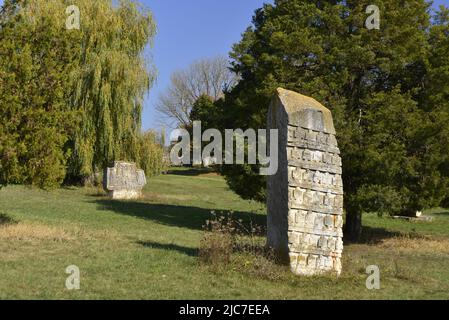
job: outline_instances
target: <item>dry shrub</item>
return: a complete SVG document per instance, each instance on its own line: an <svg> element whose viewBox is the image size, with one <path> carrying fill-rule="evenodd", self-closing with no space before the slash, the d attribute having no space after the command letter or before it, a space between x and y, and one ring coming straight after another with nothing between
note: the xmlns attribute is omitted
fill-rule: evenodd
<svg viewBox="0 0 449 320"><path fill-rule="evenodd" d="M231 270L244 273L256 278L271 280L278 280L284 272L285 268L277 264L276 257L273 250L268 249L265 245L265 228L256 225L251 221L248 226L241 220L234 219L233 212L223 213L218 214L212 211L212 219L206 222L204 229L205 234L200 244L199 253L199 257L201 262L209 266L215 271L222 271Z"/></svg>
<svg viewBox="0 0 449 320"><path fill-rule="evenodd" d="M200 244L199 253L199 257L201 262L210 266L215 270L219 270L228 265L231 261L231 256L234 248L235 240L235 228L234 221L228 216L219 216L212 212L213 219L206 221L206 225L203 227L205 234Z"/></svg>
<svg viewBox="0 0 449 320"><path fill-rule="evenodd" d="M231 262L231 256L233 248L233 241L230 235L218 233L210 232L205 235L201 242L200 246L199 255L200 261L212 267L213 269L218 270L227 265Z"/></svg>
<svg viewBox="0 0 449 320"><path fill-rule="evenodd" d="M263 251L258 249L259 250L253 250L249 252L244 252L235 255L232 263L233 267L233 270L241 272L246 274L254 278L265 280L276 281L282 279L286 272L287 268L277 263L277 260L273 250L265 249Z"/></svg>

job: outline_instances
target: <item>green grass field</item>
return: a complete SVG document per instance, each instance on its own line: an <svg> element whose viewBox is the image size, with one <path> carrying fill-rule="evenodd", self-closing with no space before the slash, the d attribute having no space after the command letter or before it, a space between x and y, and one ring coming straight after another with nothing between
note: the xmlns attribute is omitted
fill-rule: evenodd
<svg viewBox="0 0 449 320"><path fill-rule="evenodd" d="M181 170L175 173L150 179L142 200L125 202L112 201L102 196L95 189L81 188L64 188L49 192L18 186L11 186L0 190L0 299L7 299L405 299L449 299L449 212L442 210L427 212L436 218L430 223L413 223L368 215L364 216L364 241L359 244L346 244L344 254L344 272L339 279L330 276L306 278L293 276L286 267L279 266L276 271L279 276L275 281L255 276L236 265L219 272L199 263L197 252L203 234L202 227L212 211L233 210L239 218L265 223L264 208L259 204L243 201L230 191L221 177L210 174L202 175ZM65 270L68 265L77 265L81 272L81 290L71 291L65 288L66 275ZM370 265L379 265L381 272L381 290L366 290L366 268Z"/></svg>

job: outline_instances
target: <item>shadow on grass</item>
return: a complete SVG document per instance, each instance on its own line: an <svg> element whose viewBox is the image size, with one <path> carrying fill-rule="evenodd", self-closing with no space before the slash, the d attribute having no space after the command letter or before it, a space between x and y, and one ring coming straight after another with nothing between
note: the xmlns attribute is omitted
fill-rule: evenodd
<svg viewBox="0 0 449 320"><path fill-rule="evenodd" d="M150 249L158 249L170 251L177 251L188 256L197 257L198 255L198 249L190 248L173 244L162 244L149 241L138 241L136 243Z"/></svg>
<svg viewBox="0 0 449 320"><path fill-rule="evenodd" d="M206 174L214 173L217 172L213 169L209 168L187 168L189 169L184 169L170 170L166 173L171 175L186 176L198 176Z"/></svg>
<svg viewBox="0 0 449 320"><path fill-rule="evenodd" d="M0 227L9 225L16 224L19 222L17 221L5 214L1 213L0 214Z"/></svg>
<svg viewBox="0 0 449 320"><path fill-rule="evenodd" d="M431 212L431 215L439 217L437 216L440 216L449 217L449 210L445 209L442 209L437 211Z"/></svg>
<svg viewBox="0 0 449 320"><path fill-rule="evenodd" d="M409 233L402 232L392 231L382 228L375 228L364 226L362 232L360 240L356 243L360 244L377 245L388 239L400 237L406 237L412 239L418 239L423 237L423 236L413 232ZM346 241L349 245L354 242Z"/></svg>
<svg viewBox="0 0 449 320"><path fill-rule="evenodd" d="M99 199L94 202L99 205L101 210L108 210L119 214L136 217L165 225L191 229L196 230L201 230L207 221L212 218L210 209L199 208L195 207L145 203L146 202L124 201L120 201L104 199ZM235 212L232 216L236 219L242 219L245 224L253 223L262 226L266 226L266 216L247 212ZM221 211L225 212L227 210L214 210L217 214Z"/></svg>

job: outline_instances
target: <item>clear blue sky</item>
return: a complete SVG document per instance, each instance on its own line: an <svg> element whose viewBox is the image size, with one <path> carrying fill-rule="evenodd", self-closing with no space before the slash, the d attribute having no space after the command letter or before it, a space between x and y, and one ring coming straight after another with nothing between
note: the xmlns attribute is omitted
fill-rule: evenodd
<svg viewBox="0 0 449 320"><path fill-rule="evenodd" d="M251 23L251 19L255 10L262 6L264 2L273 2L266 0L140 0L153 11L158 27L158 32L152 52L154 64L158 70L158 78L145 103L145 109L143 117L143 129L151 128L159 129L158 116L154 109L159 94L169 85L171 74L175 71L186 67L197 59L219 55L227 56L233 44L239 41L242 33Z"/></svg>
<svg viewBox="0 0 449 320"><path fill-rule="evenodd" d="M186 67L197 59L219 55L227 56L233 44L240 40L242 32L251 24L251 20L254 10L262 6L264 2L272 2L272 0L139 0L152 10L158 26L158 34L155 40L155 45L151 52L155 66L158 70L158 78L145 101L145 108L143 118L143 129L159 129L158 116L154 109L158 96L169 84L171 74L175 71ZM449 7L449 0L435 0L433 5L437 6L443 4ZM0 0L1 5L4 0Z"/></svg>
<svg viewBox="0 0 449 320"><path fill-rule="evenodd" d="M155 46L152 51L154 62L158 70L158 79L145 102L145 109L143 117L143 129L159 129L158 116L154 109L158 96L169 84L171 74L178 69L184 68L197 59L219 55L227 56L233 44L239 41L242 33L251 23L251 19L254 11L265 3L272 3L273 0L140 0L152 10L158 25L158 34L155 40ZM434 5L444 4L449 5L449 0L435 0Z"/></svg>

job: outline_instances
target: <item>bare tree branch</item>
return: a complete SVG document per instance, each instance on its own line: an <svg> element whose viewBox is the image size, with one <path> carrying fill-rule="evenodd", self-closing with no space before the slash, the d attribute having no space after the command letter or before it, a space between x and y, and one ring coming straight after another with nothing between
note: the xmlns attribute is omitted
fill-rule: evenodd
<svg viewBox="0 0 449 320"><path fill-rule="evenodd" d="M219 56L214 58L198 60L184 70L179 70L172 74L171 79L171 84L164 93L160 95L159 100L156 106L156 110L166 119L171 128L172 126L185 128L191 125L190 114L193 105L198 98L203 95L209 95L213 100L217 100L223 97L224 91L233 87L237 82L237 77L229 68L229 63L225 57Z"/></svg>

